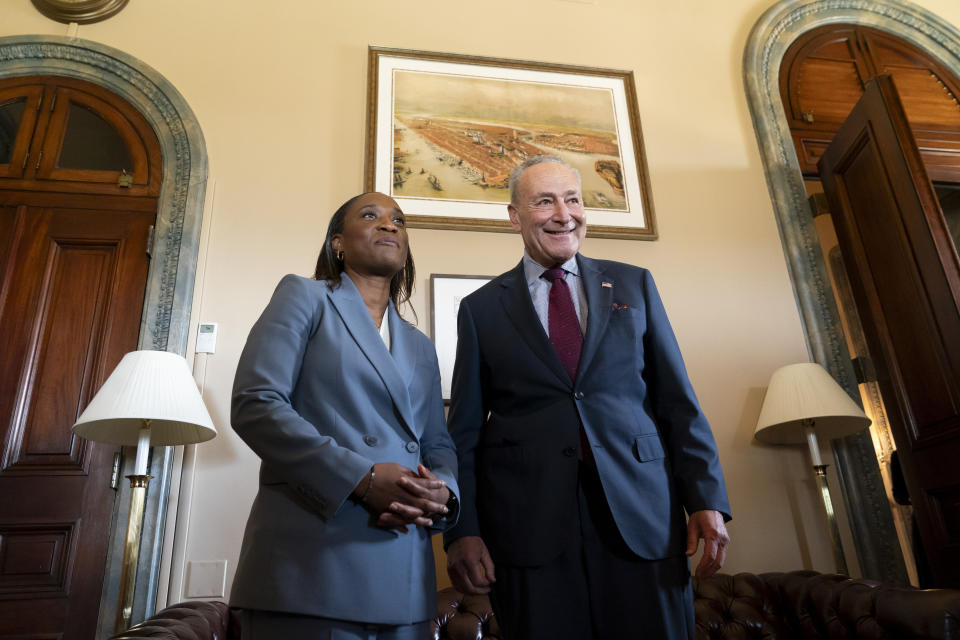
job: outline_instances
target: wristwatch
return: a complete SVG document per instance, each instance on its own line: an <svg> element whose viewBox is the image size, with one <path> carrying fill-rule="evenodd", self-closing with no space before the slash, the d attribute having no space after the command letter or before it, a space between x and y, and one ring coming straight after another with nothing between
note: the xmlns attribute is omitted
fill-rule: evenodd
<svg viewBox="0 0 960 640"><path fill-rule="evenodd" d="M459 508L459 501L455 493L448 487L448 489L450 496L445 506L447 507L448 511L445 517L449 518L453 518L458 514Z"/></svg>
<svg viewBox="0 0 960 640"><path fill-rule="evenodd" d="M455 519L459 509L459 501L455 493L448 487L449 497L445 505L447 509L447 514L438 513L433 515L432 520L435 526L440 520L447 519Z"/></svg>

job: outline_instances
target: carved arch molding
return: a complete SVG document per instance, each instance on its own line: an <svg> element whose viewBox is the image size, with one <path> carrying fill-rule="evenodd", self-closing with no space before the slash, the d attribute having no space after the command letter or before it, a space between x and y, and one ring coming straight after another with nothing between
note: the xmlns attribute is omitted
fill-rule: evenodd
<svg viewBox="0 0 960 640"><path fill-rule="evenodd" d="M0 38L0 78L34 75L52 75L82 79L107 88L134 106L149 122L161 143L163 182L160 190L152 256L141 320L139 348L186 353L207 174L207 156L203 136L195 116L177 89L156 71L128 54L95 42L56 36L17 36ZM150 471L156 476L147 497L133 616L137 620L153 613L156 603L163 533L173 471L173 447L155 447ZM118 598L120 567L130 489L120 482L110 539L110 549L101 601L100 628L112 624ZM132 474L133 456L125 456L131 469L124 471Z"/></svg>
<svg viewBox="0 0 960 640"><path fill-rule="evenodd" d="M869 26L895 35L925 51L960 79L960 30L933 14L913 4L888 0L782 0L766 11L754 25L746 45L743 70L747 99L760 149L774 211L811 357L828 369L853 398L858 398L857 385L816 233L779 88L780 65L790 45L806 31L829 24L849 24ZM862 572L866 577L907 583L907 575L869 433L862 433L834 442L834 456Z"/></svg>

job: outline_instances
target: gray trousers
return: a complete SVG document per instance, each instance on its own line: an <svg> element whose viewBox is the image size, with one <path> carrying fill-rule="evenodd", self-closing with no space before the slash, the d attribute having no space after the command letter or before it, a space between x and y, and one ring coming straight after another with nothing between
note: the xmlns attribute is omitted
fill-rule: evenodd
<svg viewBox="0 0 960 640"><path fill-rule="evenodd" d="M427 640L430 636L430 621L408 625L382 625L358 623L318 617L256 610L242 610L241 615L241 640Z"/></svg>

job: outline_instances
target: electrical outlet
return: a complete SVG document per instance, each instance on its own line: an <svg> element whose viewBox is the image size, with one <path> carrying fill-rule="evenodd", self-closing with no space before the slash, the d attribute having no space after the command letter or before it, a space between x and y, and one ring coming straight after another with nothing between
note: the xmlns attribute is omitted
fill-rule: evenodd
<svg viewBox="0 0 960 640"><path fill-rule="evenodd" d="M185 593L185 598L219 598L225 596L226 560L215 560L217 561L188 562L187 583Z"/></svg>

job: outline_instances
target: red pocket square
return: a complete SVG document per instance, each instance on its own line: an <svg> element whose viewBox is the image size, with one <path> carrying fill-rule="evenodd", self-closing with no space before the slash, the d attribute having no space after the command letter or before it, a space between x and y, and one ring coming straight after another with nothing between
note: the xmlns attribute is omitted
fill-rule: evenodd
<svg viewBox="0 0 960 640"><path fill-rule="evenodd" d="M627 309L629 305L625 304L622 304L615 302L613 304L613 309L616 310L620 310Z"/></svg>

